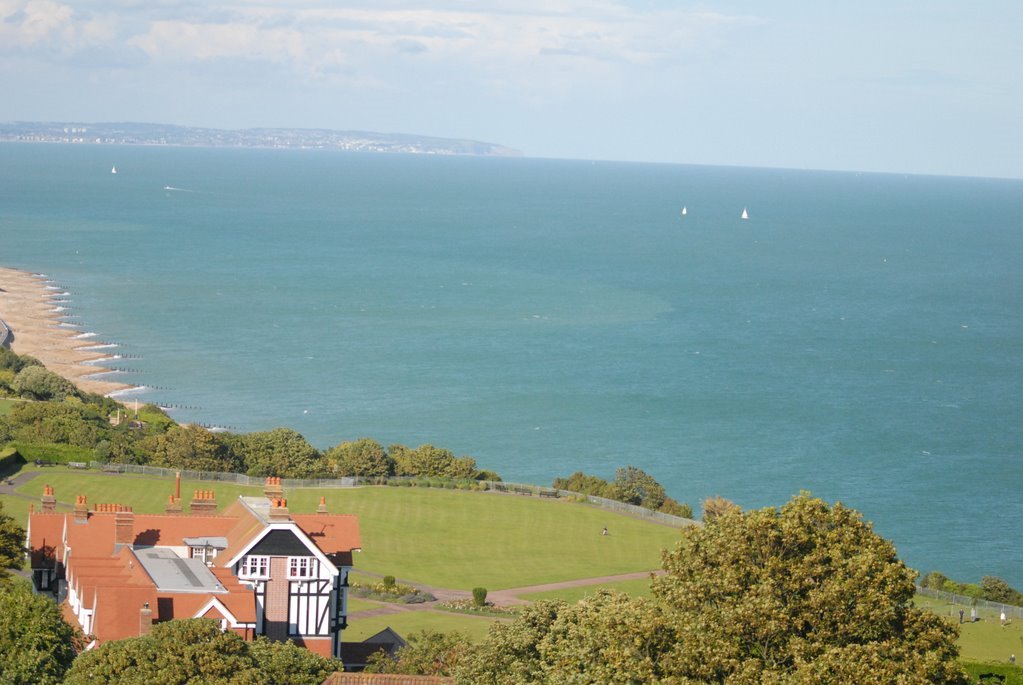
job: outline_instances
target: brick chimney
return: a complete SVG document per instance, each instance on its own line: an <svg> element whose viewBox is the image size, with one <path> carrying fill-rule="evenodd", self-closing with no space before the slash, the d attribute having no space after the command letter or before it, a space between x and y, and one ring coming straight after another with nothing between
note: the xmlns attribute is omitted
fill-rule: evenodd
<svg viewBox="0 0 1023 685"><path fill-rule="evenodd" d="M278 497L271 499L271 505L269 513L270 522L287 521L291 520L287 504L287 500L283 498Z"/></svg>
<svg viewBox="0 0 1023 685"><path fill-rule="evenodd" d="M135 538L134 531L134 515L131 507L126 507L118 506L115 515L115 544L122 545L129 545L133 544Z"/></svg>
<svg viewBox="0 0 1023 685"><path fill-rule="evenodd" d="M89 514L86 496L77 494L73 512L75 523L87 523Z"/></svg>
<svg viewBox="0 0 1023 685"><path fill-rule="evenodd" d="M41 500L41 511L46 512L53 512L56 508L56 500L53 488L49 485L44 485L43 494Z"/></svg>
<svg viewBox="0 0 1023 685"><path fill-rule="evenodd" d="M269 499L279 498L283 496L282 478L270 476L266 478L264 489L264 495Z"/></svg>
<svg viewBox="0 0 1023 685"><path fill-rule="evenodd" d="M214 491L196 490L190 505L190 513L193 515L215 515L217 507Z"/></svg>
<svg viewBox="0 0 1023 685"><path fill-rule="evenodd" d="M165 508L165 514L181 514L183 511L183 507L180 498L172 494L169 497L169 501Z"/></svg>
<svg viewBox="0 0 1023 685"><path fill-rule="evenodd" d="M153 621L153 612L149 605L149 602L145 602L140 610L139 636L147 635L151 629Z"/></svg>
<svg viewBox="0 0 1023 685"><path fill-rule="evenodd" d="M317 508L317 513L324 514L328 513L327 506L325 500L325 496L321 496Z"/></svg>

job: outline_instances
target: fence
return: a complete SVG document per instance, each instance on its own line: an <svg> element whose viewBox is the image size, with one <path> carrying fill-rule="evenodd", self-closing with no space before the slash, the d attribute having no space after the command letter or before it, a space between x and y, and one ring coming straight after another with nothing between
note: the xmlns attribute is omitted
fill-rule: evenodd
<svg viewBox="0 0 1023 685"><path fill-rule="evenodd" d="M1003 611L1007 619L1016 620L1023 620L1023 608L1007 604L999 603L921 586L917 585L916 590L917 594L922 596L940 600L949 605L949 615L956 617L960 609L964 609L966 615L970 616L970 610L975 608L979 617L998 619Z"/></svg>
<svg viewBox="0 0 1023 685"><path fill-rule="evenodd" d="M0 318L0 347L9 347L9 340L11 336L11 332L10 329L4 321Z"/></svg>
<svg viewBox="0 0 1023 685"><path fill-rule="evenodd" d="M508 492L526 495L562 497L574 497L606 510L675 527L700 525L694 520L650 510L645 508L600 497L528 484L513 483L501 481L462 481L497 492ZM173 478L178 472L183 479L201 481L226 482L247 486L260 487L265 484L265 477L248 476L243 474L187 470L132 464L106 463L92 461L89 468L116 473L131 473ZM349 488L364 485L396 484L407 481L411 484L459 483L450 479L422 476L402 476L383 478L347 477L332 479L282 479L282 487L287 488Z"/></svg>

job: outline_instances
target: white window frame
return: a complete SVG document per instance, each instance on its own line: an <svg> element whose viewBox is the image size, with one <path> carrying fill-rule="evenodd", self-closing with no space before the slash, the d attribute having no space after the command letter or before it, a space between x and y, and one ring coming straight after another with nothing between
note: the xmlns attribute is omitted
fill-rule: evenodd
<svg viewBox="0 0 1023 685"><path fill-rule="evenodd" d="M190 554L190 558L202 560L203 564L212 565L213 559L216 557L218 550L211 546L189 546Z"/></svg>
<svg viewBox="0 0 1023 685"><path fill-rule="evenodd" d="M293 580L309 580L314 578L316 559L313 557L289 557L288 564L288 579Z"/></svg>
<svg viewBox="0 0 1023 685"><path fill-rule="evenodd" d="M265 579L270 577L270 557L262 555L248 555L242 559L239 569L239 578L254 578Z"/></svg>

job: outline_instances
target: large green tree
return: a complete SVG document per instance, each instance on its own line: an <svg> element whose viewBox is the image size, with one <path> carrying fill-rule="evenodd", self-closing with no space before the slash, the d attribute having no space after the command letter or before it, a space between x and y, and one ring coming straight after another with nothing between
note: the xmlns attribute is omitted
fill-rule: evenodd
<svg viewBox="0 0 1023 685"><path fill-rule="evenodd" d="M393 445L389 448L389 452L394 461L395 467L395 474L401 476L427 476L463 479L474 479L478 473L475 460L469 457L462 457L456 458L452 452L446 449L438 448L425 443L414 450L400 445Z"/></svg>
<svg viewBox="0 0 1023 685"><path fill-rule="evenodd" d="M394 464L378 441L368 438L362 438L355 441L344 442L327 450L324 455L327 464L332 473L338 476L357 476L373 478L391 476L394 471Z"/></svg>
<svg viewBox="0 0 1023 685"><path fill-rule="evenodd" d="M279 476L297 478L315 477L325 471L325 466L320 453L299 433L289 428L276 428L270 431L249 433L236 437L248 475L253 476Z"/></svg>
<svg viewBox="0 0 1023 685"><path fill-rule="evenodd" d="M178 426L174 425L167 432L146 437L138 443L138 449L149 455L151 465L164 467L207 471L234 472L240 468L241 462L227 443L219 439L215 433L198 426Z"/></svg>
<svg viewBox="0 0 1023 685"><path fill-rule="evenodd" d="M14 391L25 397L40 400L62 400L67 397L78 396L79 392L75 385L70 381L42 366L28 365L17 372L12 385Z"/></svg>
<svg viewBox="0 0 1023 685"><path fill-rule="evenodd" d="M7 580L9 576L9 569L21 568L24 557L24 547L26 536L25 530L10 516L5 513L2 502L0 502L0 582Z"/></svg>
<svg viewBox="0 0 1023 685"><path fill-rule="evenodd" d="M60 683L75 657L75 647L80 635L64 621L56 604L50 599L34 593L26 581L16 580L0 583L0 681L6 685L55 685Z"/></svg>
<svg viewBox="0 0 1023 685"><path fill-rule="evenodd" d="M661 601L678 640L662 657L666 671L697 682L901 682L958 683L964 677L957 665L956 629L938 617L912 606L915 573L900 561L892 544L875 533L856 511L801 494L779 509L769 508L744 513L734 509L717 516L708 526L685 528L676 548L663 556L664 575L652 581L654 593Z"/></svg>
<svg viewBox="0 0 1023 685"><path fill-rule="evenodd" d="M932 683L957 684L967 682L956 661L955 627L934 614L912 607L914 573L898 559L892 544L875 534L855 511L800 494L783 507L747 512L729 508L704 526L683 527L677 547L663 556L664 575L653 580L654 602L603 591L573 606L560 602L539 602L525 609L514 622L492 626L487 638L465 655L453 671L458 682L499 684L552 682L579 683Z"/></svg>
<svg viewBox="0 0 1023 685"><path fill-rule="evenodd" d="M198 683L206 685L315 685L322 682L328 674L341 669L341 662L322 657L289 643L274 643L264 640L248 643L235 633L221 631L218 623L205 619L188 619L156 624L147 636L106 643L79 656L66 676L65 685L105 685L110 682L125 685L188 685Z"/></svg>

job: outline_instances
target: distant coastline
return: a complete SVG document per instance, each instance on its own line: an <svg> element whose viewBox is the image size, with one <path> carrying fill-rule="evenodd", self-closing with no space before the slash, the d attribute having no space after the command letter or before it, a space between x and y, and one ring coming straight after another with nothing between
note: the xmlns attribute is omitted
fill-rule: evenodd
<svg viewBox="0 0 1023 685"><path fill-rule="evenodd" d="M339 151L439 155L521 157L521 151L495 143L397 133L385 133L345 130L288 128L256 128L237 130L191 127L151 123L9 122L0 124L0 142L211 147L289 149L323 149Z"/></svg>

